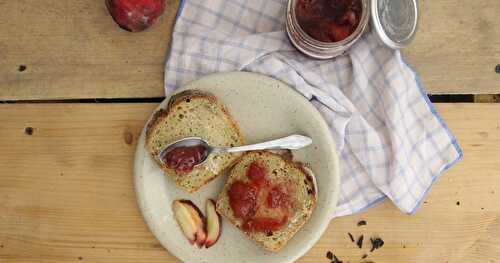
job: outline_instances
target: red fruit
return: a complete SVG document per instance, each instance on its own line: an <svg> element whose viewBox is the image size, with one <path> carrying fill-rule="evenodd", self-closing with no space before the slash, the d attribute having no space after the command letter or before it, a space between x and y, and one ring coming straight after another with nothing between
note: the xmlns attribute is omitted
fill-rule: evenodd
<svg viewBox="0 0 500 263"><path fill-rule="evenodd" d="M105 0L108 10L115 21L120 27L128 31L135 32L139 32L144 30L153 25L157 18L163 14L166 0Z"/></svg>
<svg viewBox="0 0 500 263"><path fill-rule="evenodd" d="M217 213L216 209L216 205L214 201L210 199L208 199L206 205L206 226L207 232L206 230L207 235L205 243L205 248L209 248L215 244L218 240L221 234L221 218L219 214Z"/></svg>
<svg viewBox="0 0 500 263"><path fill-rule="evenodd" d="M350 10L349 10L344 13L344 14L340 19L340 23L346 25L351 25L349 26L354 27L357 25L358 21L357 16L356 18L356 13Z"/></svg>
<svg viewBox="0 0 500 263"><path fill-rule="evenodd" d="M205 230L205 219L198 208L191 201L187 200L175 200L172 205L174 216L182 231L185 236L188 240L190 244L195 244L201 248L205 243L207 236Z"/></svg>
<svg viewBox="0 0 500 263"><path fill-rule="evenodd" d="M329 38L333 40L335 42L343 40L348 37L351 33L351 29L349 26L341 25L331 22L329 27L328 30L328 34Z"/></svg>

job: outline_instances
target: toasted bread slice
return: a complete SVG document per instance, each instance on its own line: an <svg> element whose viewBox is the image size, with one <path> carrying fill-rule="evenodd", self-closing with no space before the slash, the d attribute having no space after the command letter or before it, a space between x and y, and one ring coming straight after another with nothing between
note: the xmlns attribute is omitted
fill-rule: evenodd
<svg viewBox="0 0 500 263"><path fill-rule="evenodd" d="M162 109L155 113L148 125L146 133L146 147L152 157L165 173L173 179L178 186L188 192L194 192L212 180L232 164L242 154L231 154L227 153L219 154L211 154L208 159L204 164L197 166L190 172L180 172L169 168L160 161L159 156L160 151L167 145L177 140L187 137L200 137L207 141L210 145L217 146L236 146L244 144L244 139L237 125L224 106L218 102L214 95L209 93L196 90L187 90L173 96L169 101L166 109Z"/></svg>
<svg viewBox="0 0 500 263"><path fill-rule="evenodd" d="M228 219L233 224L242 230L243 221L235 216L229 201L229 190L232 184L236 181L248 181L247 171L250 166L255 160L264 165L267 171L266 175L270 183L286 182L294 185L295 189L292 196L295 200L293 211L289 217L287 223L278 230L271 233L256 232L254 231L244 232L253 240L267 250L275 252L280 250L296 233L306 222L310 217L316 205L316 188L312 174L299 163L294 162L285 156L265 151L259 151L245 154L237 161L231 169L228 179L221 193L219 194L216 206L217 211Z"/></svg>

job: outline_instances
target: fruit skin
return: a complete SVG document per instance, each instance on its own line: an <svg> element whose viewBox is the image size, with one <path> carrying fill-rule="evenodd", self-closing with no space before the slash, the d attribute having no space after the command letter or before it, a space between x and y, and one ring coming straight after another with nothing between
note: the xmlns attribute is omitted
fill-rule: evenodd
<svg viewBox="0 0 500 263"><path fill-rule="evenodd" d="M198 207L188 200L175 200L172 205L173 210L175 218L180 226L183 233L191 244L196 244L200 248L204 246L207 236L205 230L205 219Z"/></svg>
<svg viewBox="0 0 500 263"><path fill-rule="evenodd" d="M163 14L165 7L166 0L105 0L107 8L114 20L122 29L132 32L139 32L145 30L155 23L156 19Z"/></svg>
<svg viewBox="0 0 500 263"><path fill-rule="evenodd" d="M205 242L205 246L207 249L214 245L218 240L221 234L221 230L222 224L221 217L216 210L216 205L214 200L210 199L207 200L207 201L205 214L206 212L206 228L207 238Z"/></svg>

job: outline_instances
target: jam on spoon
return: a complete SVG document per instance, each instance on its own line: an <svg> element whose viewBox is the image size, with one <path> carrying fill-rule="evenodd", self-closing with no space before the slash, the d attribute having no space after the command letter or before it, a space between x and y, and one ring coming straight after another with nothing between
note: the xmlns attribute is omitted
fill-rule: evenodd
<svg viewBox="0 0 500 263"><path fill-rule="evenodd" d="M167 165L167 167L175 170L179 172L188 172L192 171L195 165L201 162L206 153L206 148L202 145L197 145L193 146L182 146L174 148L165 154L162 161Z"/></svg>

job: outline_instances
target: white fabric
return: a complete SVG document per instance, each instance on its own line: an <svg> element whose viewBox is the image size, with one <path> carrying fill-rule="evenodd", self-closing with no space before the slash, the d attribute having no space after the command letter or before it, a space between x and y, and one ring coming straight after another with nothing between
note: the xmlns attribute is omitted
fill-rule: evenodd
<svg viewBox="0 0 500 263"><path fill-rule="evenodd" d="M171 51L166 63L165 86L167 94L189 81L214 72L240 70L262 73L284 81L310 99L322 114L330 127L341 159L341 192L337 210L333 216L341 216L361 211L378 203L388 197L405 213L414 213L430 187L440 174L462 158L462 152L456 141L429 101L415 74L403 61L399 52L379 44L374 33L368 30L346 55L330 60L314 60L303 55L291 45L284 30L285 0L208 0L204 1L184 0L174 30Z"/></svg>

